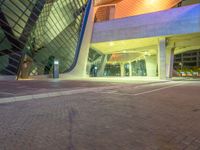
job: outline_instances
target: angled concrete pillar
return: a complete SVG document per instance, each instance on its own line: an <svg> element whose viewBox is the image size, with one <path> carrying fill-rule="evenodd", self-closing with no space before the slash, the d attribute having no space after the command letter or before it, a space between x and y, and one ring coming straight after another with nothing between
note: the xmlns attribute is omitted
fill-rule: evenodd
<svg viewBox="0 0 200 150"><path fill-rule="evenodd" d="M169 48L171 49L167 49L166 54L166 77L168 78L172 78L173 74L173 70L174 56L174 48Z"/></svg>
<svg viewBox="0 0 200 150"><path fill-rule="evenodd" d="M105 56L102 56L101 63L101 65L98 71L98 76L103 76L105 68L107 61L107 55L103 55Z"/></svg>
<svg viewBox="0 0 200 150"><path fill-rule="evenodd" d="M125 76L125 74L124 63L120 63L120 69L121 77Z"/></svg>
<svg viewBox="0 0 200 150"><path fill-rule="evenodd" d="M158 41L158 56L157 54L158 58L157 56L158 60L158 74L159 78L165 80L166 78L166 39L164 38L159 38Z"/></svg>
<svg viewBox="0 0 200 150"><path fill-rule="evenodd" d="M88 56L90 45L93 29L94 21L94 7L91 7L88 18L86 26L82 43L80 50L80 52L78 56L78 60L75 67L74 68L71 72L63 74L61 77L63 78L72 77L86 77L88 76L86 72L88 59ZM93 6L93 2L92 0L92 5L90 6Z"/></svg>
<svg viewBox="0 0 200 150"><path fill-rule="evenodd" d="M157 59L156 55L153 55L149 56L145 56L145 62L146 66L147 76L151 77L155 77L157 74Z"/></svg>
<svg viewBox="0 0 200 150"><path fill-rule="evenodd" d="M132 74L132 64L133 63L129 62L129 75L131 78Z"/></svg>

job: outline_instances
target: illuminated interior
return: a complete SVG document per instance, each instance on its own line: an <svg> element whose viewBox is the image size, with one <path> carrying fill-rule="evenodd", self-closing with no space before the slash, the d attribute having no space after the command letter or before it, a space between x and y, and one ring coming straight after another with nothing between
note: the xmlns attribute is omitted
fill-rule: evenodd
<svg viewBox="0 0 200 150"><path fill-rule="evenodd" d="M89 60L89 65L91 65L87 67L91 69L87 71L90 72L91 76L94 76L95 73L92 66L93 65L97 67L99 74L96 75L99 76L147 76L146 64L145 60L147 60L147 58L153 58L156 62L157 53L156 55L157 41L155 38L147 38L145 39L138 39L136 40L134 39L118 41L108 42L97 43L91 44L90 56L89 57L94 59ZM103 61L104 61L102 56L107 56L106 58L106 62L105 66L102 66L102 65ZM157 73L155 68L154 74L152 74L153 77L157 76ZM101 67L103 67L104 71L103 72L99 71ZM156 68L156 66L152 67ZM143 47L140 46L143 45ZM92 65L90 63L91 61ZM93 51L95 50L96 52Z"/></svg>

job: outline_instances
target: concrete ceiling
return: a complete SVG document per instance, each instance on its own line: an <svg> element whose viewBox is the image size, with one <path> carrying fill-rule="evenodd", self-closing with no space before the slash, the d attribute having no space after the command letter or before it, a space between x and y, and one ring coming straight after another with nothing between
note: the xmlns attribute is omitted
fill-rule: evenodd
<svg viewBox="0 0 200 150"><path fill-rule="evenodd" d="M92 48L97 50L101 52L102 53L106 54L119 53L124 53L141 52L139 53L143 52L147 51L147 50L152 52L152 53L154 52L158 42L158 39L156 38L146 38L144 39L136 39L126 40L110 42L95 43L91 44L91 46Z"/></svg>
<svg viewBox="0 0 200 150"><path fill-rule="evenodd" d="M100 52L105 54L124 53L143 53L143 54L147 53L152 55L157 53L158 42L158 38L160 37L155 37L151 38L136 39L128 40L114 41L108 42L96 43L92 43L91 46L94 49ZM167 37L167 49L176 47L175 48L175 53L179 53L187 51L196 49L200 49L200 33L198 33L194 34L183 35Z"/></svg>
<svg viewBox="0 0 200 150"><path fill-rule="evenodd" d="M200 33L195 33L197 34L180 35L178 36L168 37L167 49L168 48L176 47L175 48L175 54L182 53L188 51L200 49Z"/></svg>

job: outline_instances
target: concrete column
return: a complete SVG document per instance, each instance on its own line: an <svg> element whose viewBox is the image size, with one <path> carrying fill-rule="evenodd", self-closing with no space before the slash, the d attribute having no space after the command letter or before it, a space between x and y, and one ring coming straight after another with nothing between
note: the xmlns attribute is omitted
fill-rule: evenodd
<svg viewBox="0 0 200 150"><path fill-rule="evenodd" d="M149 56L145 56L145 61L147 73L147 76L152 77L156 77L157 73L157 60L156 55L153 55Z"/></svg>
<svg viewBox="0 0 200 150"><path fill-rule="evenodd" d="M62 78L75 77L81 78L82 77L86 77L88 76L86 72L88 59L88 55L90 46L91 39L93 31L94 19L94 8L95 7L91 7L91 9L89 13L88 20L87 22L85 31L82 43L80 50L80 51L76 65L72 71L68 73L66 73L61 76ZM93 0L92 2L92 6L93 6Z"/></svg>
<svg viewBox="0 0 200 150"><path fill-rule="evenodd" d="M98 71L98 76L103 76L105 67L107 62L107 55L103 55L105 56L102 56L101 63L101 65Z"/></svg>
<svg viewBox="0 0 200 150"><path fill-rule="evenodd" d="M166 39L164 38L159 38L158 41L158 75L160 79L166 79Z"/></svg>
<svg viewBox="0 0 200 150"><path fill-rule="evenodd" d="M129 62L129 75L131 78L132 74L132 64L133 63Z"/></svg>
<svg viewBox="0 0 200 150"><path fill-rule="evenodd" d="M121 77L125 76L125 74L124 63L120 63L120 67Z"/></svg>
<svg viewBox="0 0 200 150"><path fill-rule="evenodd" d="M174 58L174 48L170 48L172 49L168 49L166 52L166 77L168 78L172 78L173 74L173 70Z"/></svg>

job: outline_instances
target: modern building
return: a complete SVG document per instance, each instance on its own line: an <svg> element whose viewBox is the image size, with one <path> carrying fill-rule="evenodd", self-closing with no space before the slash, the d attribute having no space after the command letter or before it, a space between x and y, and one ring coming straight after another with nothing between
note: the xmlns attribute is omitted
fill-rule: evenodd
<svg viewBox="0 0 200 150"><path fill-rule="evenodd" d="M60 77L65 78L70 76L74 77L103 76L142 76L157 77L161 79L171 78L174 64L174 55L196 50L200 49L200 0L135 0L56 0L0 0L0 78L5 78L9 77L14 78L47 77L51 76L55 64L59 66ZM178 55L175 60L175 65L178 60Z"/></svg>
<svg viewBox="0 0 200 150"><path fill-rule="evenodd" d="M175 55L174 60L174 69L177 68L185 67L189 69L191 69L195 67L198 67L199 69L200 65L200 50L195 50L193 51L186 52L179 54Z"/></svg>

